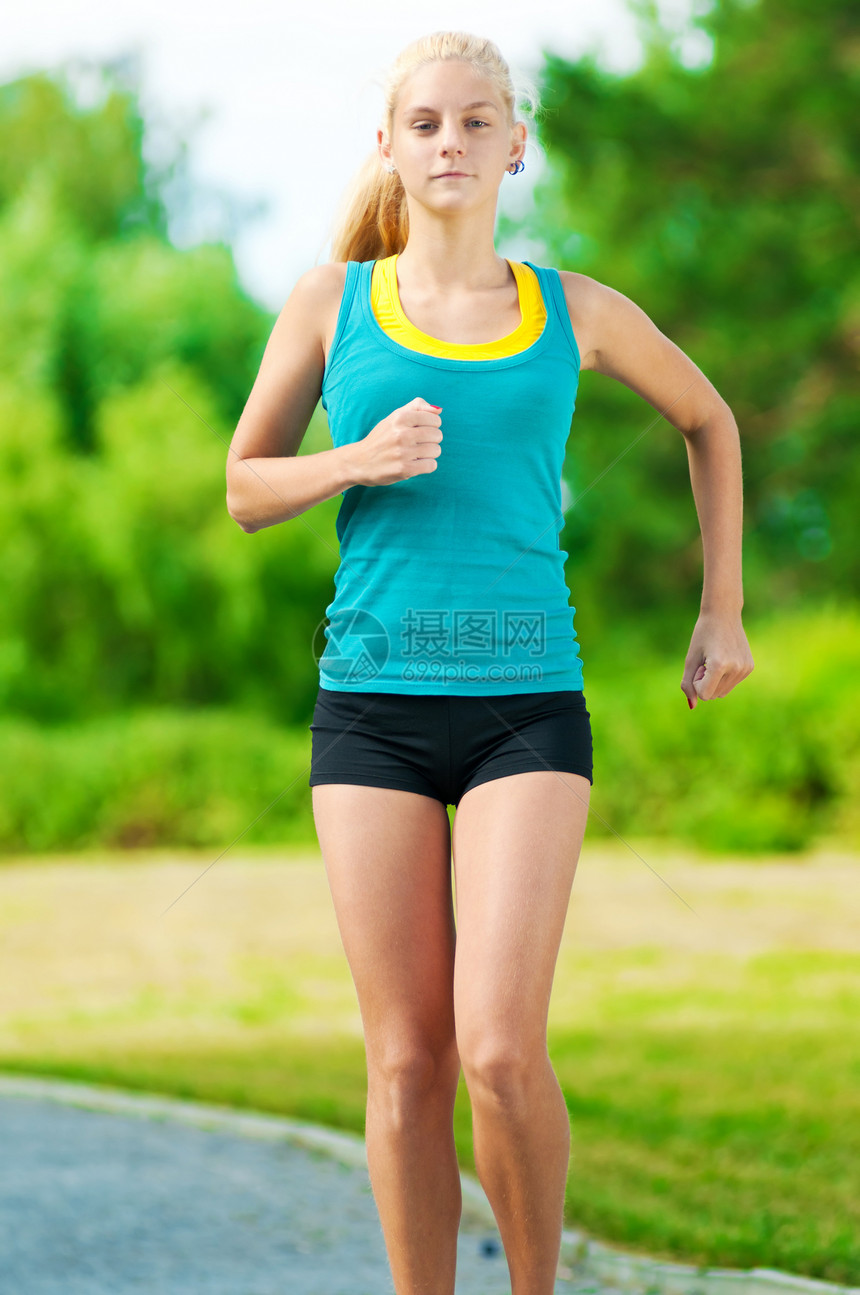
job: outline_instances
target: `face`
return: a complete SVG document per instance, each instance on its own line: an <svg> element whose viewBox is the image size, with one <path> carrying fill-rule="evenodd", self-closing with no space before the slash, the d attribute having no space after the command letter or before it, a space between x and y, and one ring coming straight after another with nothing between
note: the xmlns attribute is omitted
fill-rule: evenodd
<svg viewBox="0 0 860 1295"><path fill-rule="evenodd" d="M435 209L467 209L497 197L499 186L507 168L524 155L527 132L521 121L510 127L506 110L492 84L462 60L448 60L432 63L419 70L404 84L394 113L392 135L389 141L381 129L378 133L379 154L384 165L395 165L409 196Z"/></svg>

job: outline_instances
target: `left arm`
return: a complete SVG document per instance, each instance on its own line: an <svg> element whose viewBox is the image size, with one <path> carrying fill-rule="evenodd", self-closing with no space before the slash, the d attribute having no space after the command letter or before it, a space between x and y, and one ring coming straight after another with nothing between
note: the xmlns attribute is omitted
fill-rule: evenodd
<svg viewBox="0 0 860 1295"><path fill-rule="evenodd" d="M742 476L740 438L732 410L693 361L663 333L637 305L622 294L584 275L561 272L572 325L580 346L582 366L613 377L644 398L679 430L685 440L693 494L702 536L704 573L700 612L687 653L681 687L692 710L698 701L724 697L754 669L754 663L742 624Z"/></svg>

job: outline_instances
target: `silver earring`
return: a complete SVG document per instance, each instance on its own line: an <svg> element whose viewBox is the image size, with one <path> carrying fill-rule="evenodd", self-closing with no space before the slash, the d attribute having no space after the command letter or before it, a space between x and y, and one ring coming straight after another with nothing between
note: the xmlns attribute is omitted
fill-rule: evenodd
<svg viewBox="0 0 860 1295"><path fill-rule="evenodd" d="M396 172L396 168L392 165L386 167L388 173L393 174L397 173Z"/></svg>

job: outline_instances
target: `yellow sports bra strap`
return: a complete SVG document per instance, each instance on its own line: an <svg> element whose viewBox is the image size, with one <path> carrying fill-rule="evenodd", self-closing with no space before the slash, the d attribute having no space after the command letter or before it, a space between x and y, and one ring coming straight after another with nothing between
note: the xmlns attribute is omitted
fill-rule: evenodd
<svg viewBox="0 0 860 1295"><path fill-rule="evenodd" d="M405 348L441 358L476 360L502 358L525 351L542 335L546 322L546 309L537 275L529 266L519 262L509 261L517 283L522 323L511 333L493 342L474 344L444 342L424 333L409 321L401 306L397 284L396 255L375 262L372 274L371 300L374 316L386 334Z"/></svg>

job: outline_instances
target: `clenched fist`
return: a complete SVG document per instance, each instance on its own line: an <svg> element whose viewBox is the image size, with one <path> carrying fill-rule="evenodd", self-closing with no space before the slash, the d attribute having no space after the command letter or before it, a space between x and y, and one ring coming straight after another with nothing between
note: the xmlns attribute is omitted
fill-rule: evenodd
<svg viewBox="0 0 860 1295"><path fill-rule="evenodd" d="M419 396L406 405L396 409L374 427L372 431L352 447L355 483L370 486L386 485L418 475L435 471L441 451L441 407L434 406Z"/></svg>

